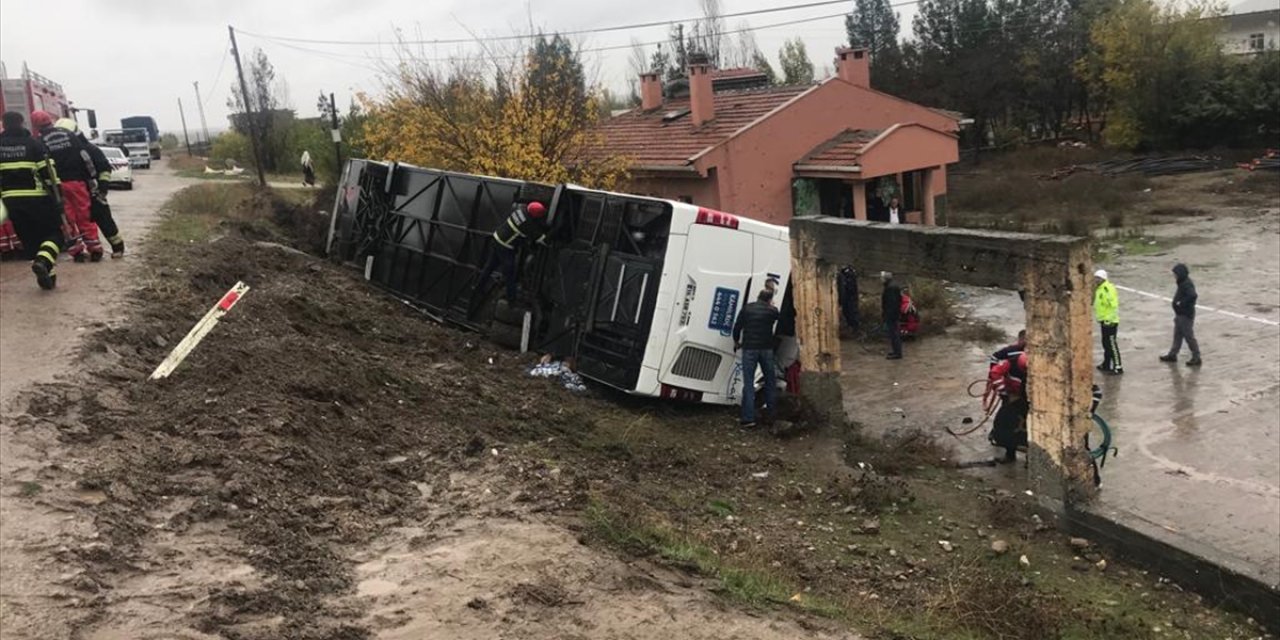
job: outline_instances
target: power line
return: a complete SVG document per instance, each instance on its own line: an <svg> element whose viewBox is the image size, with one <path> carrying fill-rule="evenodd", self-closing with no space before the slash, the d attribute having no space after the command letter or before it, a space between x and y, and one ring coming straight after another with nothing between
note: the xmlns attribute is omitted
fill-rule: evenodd
<svg viewBox="0 0 1280 640"><path fill-rule="evenodd" d="M559 35L566 36L622 31L698 21L705 17L695 17L682 19L672 19L603 27L553 32ZM239 34L280 41L288 42L345 46L357 45L374 45L389 44L385 41L333 40L311 39L260 34L238 29ZM719 19L725 19L841 4L848 4L848 0L819 0L819 1L718 15ZM451 38L428 40L397 40L398 44L422 44L429 45L452 44L462 44L474 42L477 38ZM538 37L542 34L526 34L520 35L499 36L484 38L489 41L498 41L521 40ZM916 3L920 0L909 1L891 5L896 6Z"/></svg>
<svg viewBox="0 0 1280 640"><path fill-rule="evenodd" d="M254 36L261 40L292 49L322 56L341 62L343 58L354 60L376 61L386 63L388 59L378 56L357 56L297 46L270 36ZM732 35L747 32L751 32L843 17L848 14L842 13L830 14L799 19L759 26L723 31L720 35ZM666 44L670 41L665 39L656 41L615 45L580 49L578 53L593 53L629 49L638 46L642 47ZM456 59L461 56L432 58L416 58L414 62L446 62ZM523 53L495 57L498 59L521 59L527 54ZM920 0L909 0L893 5L898 6L916 3ZM238 34L252 35L242 31ZM366 65L358 65L370 70Z"/></svg>
<svg viewBox="0 0 1280 640"><path fill-rule="evenodd" d="M217 87L225 68L226 62L229 56L230 48L228 47L224 47L224 55L221 61L213 83L211 87ZM215 89L210 91L209 95L201 101L201 106L208 106L209 100L213 97Z"/></svg>

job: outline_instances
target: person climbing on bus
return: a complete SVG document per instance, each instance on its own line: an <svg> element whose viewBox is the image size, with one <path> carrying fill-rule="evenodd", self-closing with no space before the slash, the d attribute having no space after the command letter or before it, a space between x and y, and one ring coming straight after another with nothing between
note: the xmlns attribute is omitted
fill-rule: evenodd
<svg viewBox="0 0 1280 640"><path fill-rule="evenodd" d="M513 205L513 211L503 223L491 234L494 242L490 256L482 273L480 280L482 286L491 278L495 270L501 270L506 290L506 299L510 302L514 302L517 294L517 258L521 243L525 241L542 242L548 230L546 206L535 200L523 206L517 203Z"/></svg>

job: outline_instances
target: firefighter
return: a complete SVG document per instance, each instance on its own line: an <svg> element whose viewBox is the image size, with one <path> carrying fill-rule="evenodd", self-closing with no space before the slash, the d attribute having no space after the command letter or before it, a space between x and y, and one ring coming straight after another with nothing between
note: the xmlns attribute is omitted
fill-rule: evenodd
<svg viewBox="0 0 1280 640"><path fill-rule="evenodd" d="M545 205L535 201L523 206L515 205L512 213L493 233L494 246L480 279L482 287L497 268L502 270L506 291L506 299L510 302L515 302L517 291L516 261L520 243L525 240L542 242L547 229Z"/></svg>
<svg viewBox="0 0 1280 640"><path fill-rule="evenodd" d="M90 188L90 220L100 230L112 249L111 259L123 258L125 251L125 246L107 200L107 193L112 171L112 166L106 156L98 146L89 142L79 130L75 119L63 118L54 123L56 127L75 133L86 150L91 161L96 180L87 183Z"/></svg>
<svg viewBox="0 0 1280 640"><path fill-rule="evenodd" d="M27 254L33 259L32 270L41 289L50 290L56 287L56 263L63 244L61 203L57 173L44 145L23 127L24 119L20 113L6 111L3 115L3 130L0 134L0 197Z"/></svg>
<svg viewBox="0 0 1280 640"><path fill-rule="evenodd" d="M91 220L90 211L91 192L96 190L96 186L91 187L90 183L96 183L96 172L83 139L72 132L55 126L52 116L44 111L37 110L32 113L32 123L48 150L50 159L54 162L60 181L62 200L69 233L75 236L75 241L68 243L67 251L78 264L87 260L100 261L104 254L99 238L98 226Z"/></svg>

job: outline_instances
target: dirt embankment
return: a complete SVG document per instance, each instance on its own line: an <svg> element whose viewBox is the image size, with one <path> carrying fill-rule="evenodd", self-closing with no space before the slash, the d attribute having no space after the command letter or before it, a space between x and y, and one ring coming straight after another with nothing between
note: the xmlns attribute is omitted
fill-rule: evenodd
<svg viewBox="0 0 1280 640"><path fill-rule="evenodd" d="M242 198L229 220L200 222L213 239L165 244L150 257L151 277L126 325L95 334L87 348L94 382L89 391L65 385L46 388L31 404L30 427L52 429L89 463L77 489L90 495L101 540L65 550L84 568L76 579L95 613L81 635L106 638L180 623L210 637L237 638L562 637L852 637L851 628L892 638L1146 638L1157 625L1176 630L1176 637L1245 636L1245 627L1144 574L1111 563L1087 543L1074 549L1013 496L934 467L947 455L919 438L884 444L802 432L792 439L737 431L727 411L626 400L604 392L582 397L522 374L527 359L488 346L480 338L435 325L336 266L304 254L320 232L311 210L259 195ZM208 307L238 279L254 288L169 380L152 384L145 377ZM1019 555L1032 557L1034 571L1020 566Z"/></svg>

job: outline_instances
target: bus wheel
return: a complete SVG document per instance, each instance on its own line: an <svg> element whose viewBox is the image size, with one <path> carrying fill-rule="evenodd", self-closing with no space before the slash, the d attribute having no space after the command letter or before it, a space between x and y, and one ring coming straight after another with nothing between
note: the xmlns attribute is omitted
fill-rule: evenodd
<svg viewBox="0 0 1280 640"><path fill-rule="evenodd" d="M522 325L513 325L506 323L496 322L491 325L488 336L491 341L501 346L515 350L520 350L523 331Z"/></svg>

